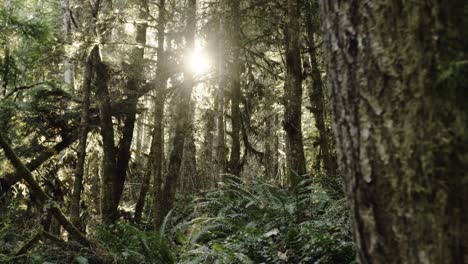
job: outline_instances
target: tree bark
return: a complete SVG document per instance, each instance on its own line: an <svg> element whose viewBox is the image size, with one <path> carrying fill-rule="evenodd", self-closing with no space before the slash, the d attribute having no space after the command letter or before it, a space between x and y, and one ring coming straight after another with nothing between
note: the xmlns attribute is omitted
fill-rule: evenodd
<svg viewBox="0 0 468 264"><path fill-rule="evenodd" d="M323 84L317 56L316 44L314 35L318 33L318 27L314 21L314 17L317 16L314 11L318 13L318 6L315 10L310 2L311 1L305 1L306 21L306 25L308 48L309 57L310 61L310 65L306 68L309 80L308 85L310 104L310 108L315 120L315 125L319 133L319 139L320 155L323 165L324 175L321 175L319 180L325 188L333 192L339 191L341 188L337 180L336 157L333 156L330 150L330 142L326 124L325 123L326 116L325 99L323 88Z"/></svg>
<svg viewBox="0 0 468 264"><path fill-rule="evenodd" d="M468 117L466 78L468 71L468 37L465 33L468 23L466 12L468 5L467 1L426 1L422 2L402 1L353 0L347 1L320 0L325 37L339 166L343 174L348 202L350 207L355 238L361 263L466 263L468 259L468 211L465 203L468 196Z"/></svg>
<svg viewBox="0 0 468 264"><path fill-rule="evenodd" d="M224 14L225 0L220 0L220 14L219 37L218 44L219 42L218 53L218 90L216 99L217 107L217 120L216 124L217 128L216 147L216 161L217 166L215 183L219 175L226 173L226 157L225 134L225 120L224 116L225 104L225 98L224 93L227 82L226 81L226 51L225 38L226 40L225 19Z"/></svg>
<svg viewBox="0 0 468 264"><path fill-rule="evenodd" d="M128 101L127 99L128 111L125 117L124 126L122 132L122 137L119 143L119 150L117 160L118 189L116 193L116 201L120 201L122 195L127 173L128 166L131 154L131 147L136 120L137 110L137 106L140 94L139 89L143 82L143 74L144 46L146 43L146 33L148 25L147 23L149 8L147 0L139 0L139 13L138 18L141 22L137 23L136 38L136 43L140 44L140 46L136 46L132 51L132 58L130 68L130 75L127 83ZM134 215L140 220L145 199L149 184L150 174L145 174L140 193L139 205Z"/></svg>
<svg viewBox="0 0 468 264"><path fill-rule="evenodd" d="M89 114L91 88L94 70L93 59L97 50L97 46L95 46L88 57L85 69L82 91L82 108L80 125L79 142L77 150L77 163L75 169L75 177L73 185L73 190L70 205L70 216L73 224L82 230L80 218L80 205L81 195L83 188L83 181L84 169L86 154L87 139L89 130Z"/></svg>
<svg viewBox="0 0 468 264"><path fill-rule="evenodd" d="M286 133L287 145L287 173L290 186L294 187L298 185L307 172L303 146L301 117L302 113L302 74L299 39L300 33L300 11L299 13L300 0L288 0L288 14L287 23L285 31L286 41L286 62L285 107L284 128Z"/></svg>
<svg viewBox="0 0 468 264"><path fill-rule="evenodd" d="M106 224L113 224L118 217L117 210L119 201L115 200L118 196L118 183L116 151L117 151L114 140L114 132L108 86L109 79L110 79L108 66L102 62L99 52L96 52L95 58L96 66L96 95L98 103L100 122L100 132L103 143L102 179L101 190L101 214L102 222Z"/></svg>
<svg viewBox="0 0 468 264"><path fill-rule="evenodd" d="M213 155L215 152L214 136L215 132L215 117L216 110L208 109L205 113L203 120L206 120L204 126L205 126L203 147L202 148L202 155L200 169L200 187L206 189L211 187L212 179L214 179L215 174L214 170L216 166L214 164L214 160L215 156ZM215 101L215 109L217 103Z"/></svg>
<svg viewBox="0 0 468 264"><path fill-rule="evenodd" d="M184 82L179 92L175 116L175 130L172 145L172 149L169 157L168 170L163 191L160 202L160 207L157 214L155 224L158 229L161 225L166 215L173 207L175 197L176 187L178 180L183 155L185 140L187 136L187 132L191 129L190 115L187 110L190 108L190 103L194 80L193 79L193 74L187 65L184 71ZM185 36L187 45L186 48L188 55L194 48L195 42L196 20L196 0L188 0L187 15L187 20Z"/></svg>
<svg viewBox="0 0 468 264"><path fill-rule="evenodd" d="M241 28L240 21L240 0L230 0L231 14L232 21L231 19L232 28L231 33L232 37L231 44L233 61L231 67L230 83L231 87L231 125L232 131L231 133L232 143L230 159L230 173L238 177L240 182L241 171L240 158L241 146L240 142L241 124L240 102L241 96L241 82L240 78L241 72L240 65L241 67L240 54L240 32Z"/></svg>
<svg viewBox="0 0 468 264"><path fill-rule="evenodd" d="M278 128L276 127L277 115L273 114L267 118L265 122L265 149L264 156L265 176L267 180L274 181L277 175L278 163L278 148L277 144L278 138L276 130Z"/></svg>
<svg viewBox="0 0 468 264"><path fill-rule="evenodd" d="M157 34L158 43L157 54L157 68L156 81L157 85L156 90L156 94L154 102L154 126L151 149L151 171L153 179L153 214L155 221L154 226L155 230L159 228L159 221L161 212L162 190L164 159L164 128L163 124L164 116L164 106L166 97L167 81L167 71L166 66L167 62L165 49L164 49L166 22L166 13L165 0L159 0L159 12Z"/></svg>

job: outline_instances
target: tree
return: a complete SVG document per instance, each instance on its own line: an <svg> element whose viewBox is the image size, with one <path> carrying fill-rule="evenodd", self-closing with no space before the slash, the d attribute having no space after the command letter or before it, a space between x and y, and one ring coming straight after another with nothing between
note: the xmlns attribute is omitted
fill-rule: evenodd
<svg viewBox="0 0 468 264"><path fill-rule="evenodd" d="M137 24L136 34L135 39L136 43L142 45L134 48L132 56L134 58L132 66L132 81L128 83L128 86L135 97L133 102L134 108L133 113L134 113L132 122L133 122L132 130L133 130L136 118L137 106L139 95L139 89L143 82L143 72L144 68L143 64L144 58L144 46L146 43L148 22L147 22L149 11L149 5L147 0L140 0L138 4L138 18L141 22ZM151 175L151 171L144 173L142 184L137 202L135 208L135 220L137 223L140 221L145 202L146 195L149 189ZM130 145L128 148L128 154L130 158ZM128 164L126 169L128 168ZM131 138L130 143L131 145Z"/></svg>
<svg viewBox="0 0 468 264"><path fill-rule="evenodd" d="M324 29L330 82L339 165L344 177L346 194L351 211L355 239L361 263L466 263L468 239L468 212L464 203L468 194L468 158L468 116L466 78L468 74L468 37L465 33L468 23L468 3L464 1L452 1L441 3L437 1L414 2L408 1L342 1L320 0Z"/></svg>
<svg viewBox="0 0 468 264"><path fill-rule="evenodd" d="M299 13L300 0L288 0L287 22L285 31L286 61L285 101L285 107L284 128L286 132L287 140L287 163L288 177L290 185L294 187L300 182L302 177L306 174L306 164L303 146L301 117L302 113L302 74L299 37L300 33Z"/></svg>
<svg viewBox="0 0 468 264"><path fill-rule="evenodd" d="M190 109L190 103L193 86L193 74L188 66L185 66L184 73L184 82L176 98L177 102L175 113L175 125L174 136L172 140L172 149L169 156L168 169L163 190L161 199L159 204L158 213L155 219L156 225L158 228L162 225L164 218L173 207L178 179L180 171L186 138L193 124L191 123L190 114L186 109ZM185 36L186 46L186 54L190 54L194 49L195 45L196 15L196 0L188 0Z"/></svg>
<svg viewBox="0 0 468 264"><path fill-rule="evenodd" d="M217 126L216 149L216 157L217 164L216 174L222 174L226 172L226 157L225 134L225 112L224 114L225 106L225 89L227 84L226 77L226 47L225 43L226 35L226 29L224 13L224 9L226 5L225 0L220 0L219 21L218 34L219 34L217 54L218 56L217 71L218 69L218 91L216 94L215 102L217 111L216 126Z"/></svg>
<svg viewBox="0 0 468 264"><path fill-rule="evenodd" d="M240 52L241 48L240 39L241 26L240 21L240 0L229 0L231 11L231 23L232 29L231 33L232 38L231 42L232 52L232 65L230 77L231 97L231 124L232 130L231 134L232 140L232 145L230 159L230 173L240 178L241 167L240 162L240 154L241 148L240 141L241 119L240 105L241 93L241 69Z"/></svg>
<svg viewBox="0 0 468 264"><path fill-rule="evenodd" d="M310 103L310 109L314 116L315 122L315 126L319 133L319 140L318 144L320 148L320 157L323 164L324 174L320 179L321 183L330 191L335 192L340 190L340 186L337 181L336 157L331 153L329 135L325 122L327 115L325 103L324 87L320 70L315 38L315 35L319 32L317 23L314 23L316 19L318 11L316 7L311 4L310 1L304 1L305 5L306 27L308 52L310 63L304 63L309 79L308 88Z"/></svg>
<svg viewBox="0 0 468 264"><path fill-rule="evenodd" d="M90 101L92 81L94 72L94 58L97 56L98 48L94 47L87 59L85 67L84 79L82 89L82 109L80 121L79 145L77 151L77 161L75 169L75 177L73 187L72 198L70 204L70 215L72 223L81 229L80 220L80 207L81 195L83 188L83 181L84 169L86 154L86 149L89 129L90 109Z"/></svg>
<svg viewBox="0 0 468 264"><path fill-rule="evenodd" d="M160 212L159 213L162 191L163 172L164 150L164 129L163 125L164 113L164 104L166 96L167 80L167 69L164 68L167 61L166 58L166 53L164 49L166 18L165 0L159 0L158 32L157 67L157 93L155 98L154 123L154 128L152 138L152 142L150 154L151 158L151 172L153 176L153 209L154 219L158 219ZM155 228L158 228L158 224L155 220Z"/></svg>

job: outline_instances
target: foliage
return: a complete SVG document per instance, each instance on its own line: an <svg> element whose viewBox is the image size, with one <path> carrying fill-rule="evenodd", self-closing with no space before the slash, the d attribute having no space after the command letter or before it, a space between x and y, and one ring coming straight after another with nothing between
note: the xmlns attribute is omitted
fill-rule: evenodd
<svg viewBox="0 0 468 264"><path fill-rule="evenodd" d="M318 186L305 182L297 190L285 190L261 181L255 181L247 185L237 183L233 180L229 180L217 190L196 198L184 208L178 208L186 215L182 221L172 223L172 228L168 233L180 246L180 263L352 263L354 258L354 247L351 241L350 229L344 200L333 200ZM187 216L187 208L192 208L190 212Z"/></svg>
<svg viewBox="0 0 468 264"><path fill-rule="evenodd" d="M109 229L101 225L97 230L95 239L101 243L105 251L111 255L115 262L120 263L174 263L175 256L174 255L171 246L167 240L156 232L149 231L145 232L131 225L123 223L119 223Z"/></svg>

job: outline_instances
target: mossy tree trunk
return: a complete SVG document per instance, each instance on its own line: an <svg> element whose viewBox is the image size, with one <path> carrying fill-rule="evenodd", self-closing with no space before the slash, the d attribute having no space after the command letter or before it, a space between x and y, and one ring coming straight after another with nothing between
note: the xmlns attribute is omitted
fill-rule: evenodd
<svg viewBox="0 0 468 264"><path fill-rule="evenodd" d="M468 67L468 36L465 31L468 26L468 3L464 1L385 1L370 0L364 1L351 0L346 1L320 0L327 55L339 165L344 177L347 198L350 206L355 237L360 263L466 263L468 259L468 211L465 203L468 196L468 93L467 85Z"/></svg>

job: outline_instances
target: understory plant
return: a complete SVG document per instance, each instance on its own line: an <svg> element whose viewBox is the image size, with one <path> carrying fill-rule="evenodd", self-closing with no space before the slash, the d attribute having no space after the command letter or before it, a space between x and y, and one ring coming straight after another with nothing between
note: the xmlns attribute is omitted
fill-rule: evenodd
<svg viewBox="0 0 468 264"><path fill-rule="evenodd" d="M183 206L176 207L164 232L179 245L179 263L307 263L352 263L356 255L351 235L346 206L344 199L334 200L319 186L307 181L302 182L299 187L287 190L260 180L255 180L247 184L241 184L229 177L226 181L220 184L217 190L204 193Z"/></svg>

